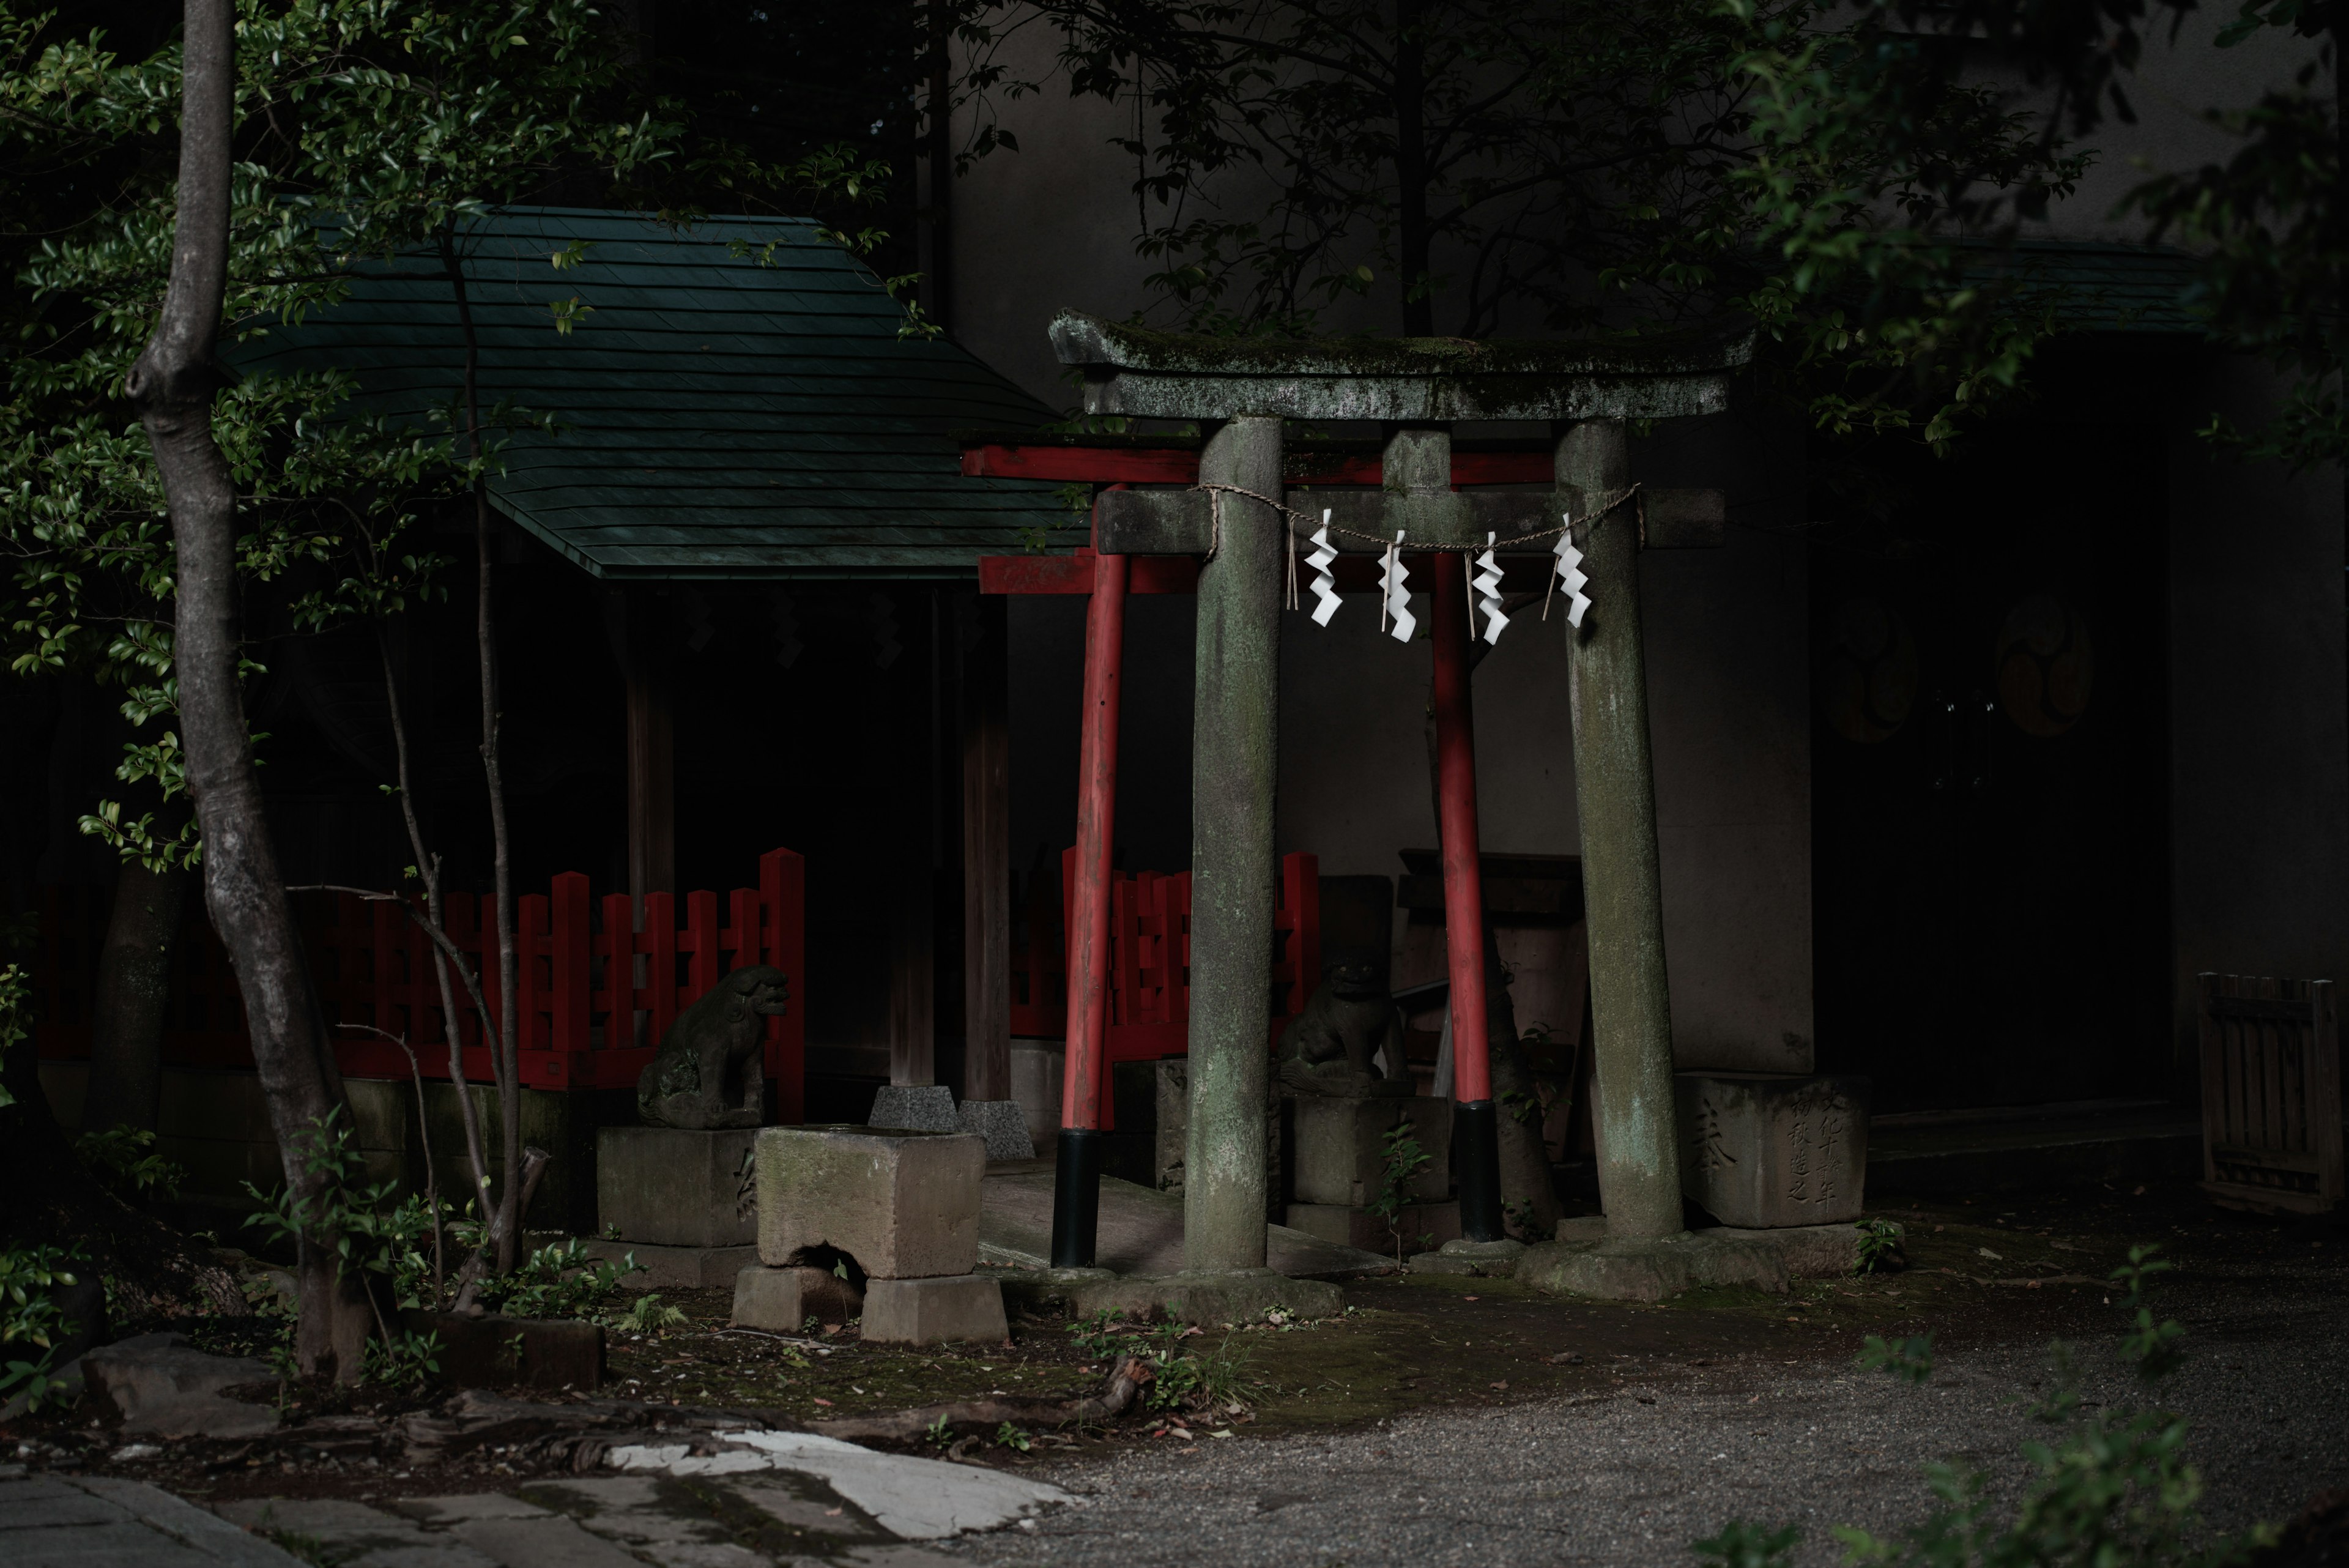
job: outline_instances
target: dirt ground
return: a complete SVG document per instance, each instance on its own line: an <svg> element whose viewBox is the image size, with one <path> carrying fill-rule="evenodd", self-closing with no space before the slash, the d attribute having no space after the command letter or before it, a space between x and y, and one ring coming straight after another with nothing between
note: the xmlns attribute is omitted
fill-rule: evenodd
<svg viewBox="0 0 2349 1568"><path fill-rule="evenodd" d="M1028 1450L988 1444L954 1457L1047 1475L1078 1490L1102 1467L1140 1455L1223 1455L1248 1443L1364 1436L1408 1420L1560 1407L1629 1392L1634 1404L1696 1394L1713 1400L1802 1377L1847 1374L1868 1336L1931 1334L1943 1357L2035 1355L2049 1338L2100 1341L2119 1329L2106 1280L2134 1243L2158 1243L2174 1264L2156 1303L2186 1322L2205 1354L2258 1358L2263 1340L2229 1344L2229 1303L2306 1303L2339 1339L2337 1313L2349 1295L2349 1233L2326 1222L2265 1219L2215 1210L2189 1184L1983 1198L1878 1210L1907 1226L1906 1266L1894 1273L1805 1282L1788 1296L1740 1289L1700 1292L1649 1307L1543 1297L1510 1281L1409 1274L1348 1284L1346 1315L1321 1323L1208 1332L1241 1360L1247 1410L1199 1419L1144 1412L1069 1432L1037 1431ZM724 1292L662 1293L690 1322L662 1334L612 1334L605 1398L755 1411L777 1425L879 1411L999 1392L1071 1397L1098 1386L1105 1366L1074 1344L1066 1320L1015 1314L1009 1343L916 1351L863 1345L849 1330L786 1338L728 1328ZM288 1417L349 1416L346 1438L313 1443L181 1441L142 1457L103 1422L78 1411L26 1418L0 1430L0 1455L38 1469L137 1477L205 1503L254 1496L390 1499L470 1490L512 1490L533 1479L531 1469L491 1449L451 1463L415 1467L382 1435L385 1419L434 1407L448 1391L406 1394L274 1386L251 1393L284 1402ZM259 1341L251 1325L182 1324L206 1349L251 1352Z"/></svg>

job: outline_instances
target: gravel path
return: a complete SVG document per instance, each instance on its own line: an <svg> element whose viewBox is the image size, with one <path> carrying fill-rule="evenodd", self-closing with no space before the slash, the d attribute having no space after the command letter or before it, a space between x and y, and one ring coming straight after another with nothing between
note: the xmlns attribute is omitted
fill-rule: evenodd
<svg viewBox="0 0 2349 1568"><path fill-rule="evenodd" d="M2005 1493L2028 1474L2019 1445L2044 1432L2024 1406L2048 1382L2046 1349L2031 1344L1946 1355L1924 1388L1837 1364L1741 1364L1677 1376L1634 1371L1613 1391L1492 1410L1433 1410L1343 1436L1201 1442L1194 1455L1164 1449L1051 1477L1092 1500L1024 1531L967 1538L948 1548L988 1564L1112 1563L1121 1568L1202 1563L1319 1568L1457 1563L1691 1564L1688 1544L1737 1518L1803 1528L1802 1564L1839 1563L1837 1522L1889 1534L1931 1506L1920 1467L1940 1458L1984 1468ZM2209 1482L2205 1513L2224 1527L2290 1517L2315 1490L2349 1481L2349 1293L2337 1268L2314 1280L2297 1270L2287 1293L2257 1272L2200 1282L2190 1302L2176 1292L2168 1306L2189 1324L2191 1358L2160 1397L2194 1421L2193 1455ZM2080 1355L2088 1397L2133 1404L2137 1389L2101 1345Z"/></svg>

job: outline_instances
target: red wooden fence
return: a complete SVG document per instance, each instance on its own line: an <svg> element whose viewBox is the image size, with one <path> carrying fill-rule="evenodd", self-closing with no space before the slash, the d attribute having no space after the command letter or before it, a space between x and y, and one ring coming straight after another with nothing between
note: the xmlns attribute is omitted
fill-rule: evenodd
<svg viewBox="0 0 2349 1568"><path fill-rule="evenodd" d="M1109 1062L1152 1060L1187 1053L1191 899L1190 874L1116 873L1112 884L1109 1007L1104 1052ZM1014 939L1011 1034L1057 1038L1065 1034L1067 953L1061 912L1073 902L1074 849L1063 854L1061 903L1052 907L1042 887L1031 887L1020 915L1025 930ZM1318 857L1294 852L1281 860L1274 923L1272 1041L1320 983Z"/></svg>
<svg viewBox="0 0 2349 1568"><path fill-rule="evenodd" d="M592 898L587 877L573 872L554 877L547 893L516 899L518 1061L523 1085L546 1089L632 1087L673 1019L734 968L763 962L782 970L792 982L790 1012L765 1020L766 1071L777 1083L779 1119L802 1120L807 995L802 857L780 848L761 857L759 885L719 897L708 890L676 897L648 895L640 930L627 894ZM446 1022L429 939L397 907L347 895L297 895L296 915L344 1072L360 1077L408 1077L408 1058L396 1044L363 1029L405 1036L428 1076L449 1077ZM35 974L36 1040L43 1056L87 1056L101 926L96 899L78 888L45 890L42 954ZM190 1065L249 1066L253 1061L233 973L220 943L198 909L175 948L164 1060ZM452 892L446 901L446 931L477 972L492 1016L501 1009L492 937L489 964L482 964L481 898ZM492 1077L480 1015L452 974L465 1074L477 1083Z"/></svg>

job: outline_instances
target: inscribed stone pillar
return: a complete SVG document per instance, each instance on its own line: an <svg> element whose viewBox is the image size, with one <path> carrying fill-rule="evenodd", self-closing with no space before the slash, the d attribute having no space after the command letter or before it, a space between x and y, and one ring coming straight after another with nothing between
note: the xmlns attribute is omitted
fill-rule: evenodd
<svg viewBox="0 0 2349 1568"><path fill-rule="evenodd" d="M1197 593L1189 1049L1190 1100L1185 1197L1187 1269L1262 1268L1267 1246L1266 1107L1269 1092L1269 1001L1275 893L1274 820L1278 638L1284 520L1274 505L1223 491L1210 555L1200 570ZM1241 416L1215 430L1201 454L1200 484L1227 485L1278 503L1282 497L1282 430L1278 417Z"/></svg>
<svg viewBox="0 0 2349 1568"><path fill-rule="evenodd" d="M1637 504L1627 503L1600 518L1581 541L1591 606L1580 632L1571 635L1571 706L1589 950L1600 1195L1610 1237L1664 1237L1682 1231L1671 1035L1640 607ZM1630 486L1627 429L1620 420L1590 420L1570 426L1557 445L1557 481L1581 496L1577 520Z"/></svg>

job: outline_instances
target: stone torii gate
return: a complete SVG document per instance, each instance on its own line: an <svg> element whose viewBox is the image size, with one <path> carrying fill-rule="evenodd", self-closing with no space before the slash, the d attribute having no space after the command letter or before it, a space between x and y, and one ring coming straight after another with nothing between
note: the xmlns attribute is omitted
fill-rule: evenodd
<svg viewBox="0 0 2349 1568"><path fill-rule="evenodd" d="M1272 938L1279 616L1291 525L1284 512L1283 421L1378 421L1388 431L1381 491L1314 492L1311 509L1330 512L1330 543L1344 553L1433 555L1439 768L1464 1240L1472 1246L1502 1242L1495 1112L1487 1067L1473 741L1467 699L1467 554L1549 554L1565 516L1572 516L1592 605L1572 643L1570 693L1589 942L1600 1189L1610 1237L1668 1237L1682 1231L1671 1042L1638 590L1641 532L1719 524L1719 493L1640 491L1630 475L1626 421L1721 412L1751 340L1660 337L1613 344L1427 339L1230 340L1161 333L1064 311L1050 330L1061 361L1081 369L1088 413L1198 421L1206 438L1193 490L1110 490L1099 497L1096 546L1101 555L1198 557L1185 1264L1194 1272L1261 1269L1267 1260L1265 1123ZM1557 435L1553 493L1452 490L1451 424L1462 421L1549 421ZM1063 1134L1057 1225L1092 1230L1088 1137ZM1069 1073L1080 1083L1099 1079L1072 1026ZM1072 933L1091 926L1083 907L1071 910Z"/></svg>

